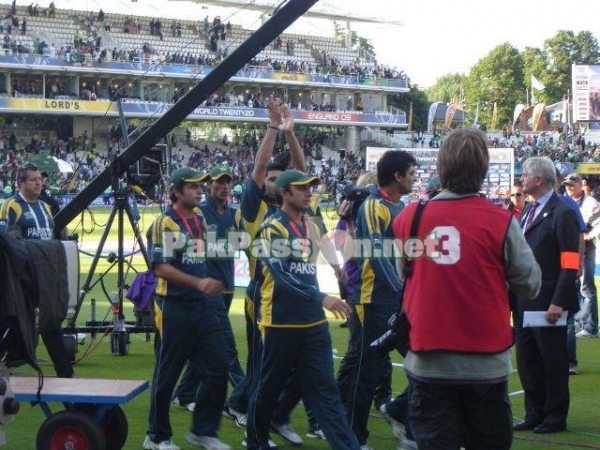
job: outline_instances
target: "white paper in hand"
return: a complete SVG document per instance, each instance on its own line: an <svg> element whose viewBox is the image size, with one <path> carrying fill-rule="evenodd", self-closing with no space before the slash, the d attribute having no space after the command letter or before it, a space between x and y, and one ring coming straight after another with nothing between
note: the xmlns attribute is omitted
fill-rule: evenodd
<svg viewBox="0 0 600 450"><path fill-rule="evenodd" d="M554 324L549 323L546 319L546 315L547 311L525 311L523 319L523 328L532 327L547 327L562 326L566 326L568 311L563 311L558 321Z"/></svg>

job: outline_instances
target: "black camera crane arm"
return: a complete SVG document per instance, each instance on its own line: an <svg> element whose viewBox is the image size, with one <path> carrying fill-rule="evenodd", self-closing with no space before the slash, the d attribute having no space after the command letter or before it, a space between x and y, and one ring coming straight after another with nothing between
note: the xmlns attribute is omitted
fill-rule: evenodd
<svg viewBox="0 0 600 450"><path fill-rule="evenodd" d="M215 91L221 86L295 21L312 7L319 0L290 0L282 6L256 31L191 90L178 101L161 117L130 145L102 172L92 180L88 186L72 199L54 218L56 230L61 230L65 227L96 198L111 185L112 178L115 174L120 176L133 164L152 148L161 137L168 133Z"/></svg>

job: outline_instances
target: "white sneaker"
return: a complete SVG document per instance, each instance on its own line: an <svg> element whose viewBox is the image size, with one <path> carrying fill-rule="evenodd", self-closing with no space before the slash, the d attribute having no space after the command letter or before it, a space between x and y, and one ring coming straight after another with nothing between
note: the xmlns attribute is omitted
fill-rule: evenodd
<svg viewBox="0 0 600 450"><path fill-rule="evenodd" d="M191 412L194 412L196 403L194 402L193 402L185 404L180 402L179 398L177 398L177 397L172 400L172 403L182 408L186 409Z"/></svg>
<svg viewBox="0 0 600 450"><path fill-rule="evenodd" d="M277 424L272 422L270 427L272 431L273 431L285 441L294 446L299 446L303 444L303 440L293 429L290 423L282 424Z"/></svg>
<svg viewBox="0 0 600 450"><path fill-rule="evenodd" d="M207 436L201 436L189 431L185 434L184 439L190 444L199 447L203 447L208 450L231 450L230 446L220 441L217 437Z"/></svg>
<svg viewBox="0 0 600 450"><path fill-rule="evenodd" d="M387 411L386 404L385 404L380 407L380 411L382 415L391 425L393 434L398 438L400 442L398 450L414 450L417 448L415 442L411 440L406 437L406 428L403 423L392 418Z"/></svg>
<svg viewBox="0 0 600 450"><path fill-rule="evenodd" d="M223 410L223 415L227 418L233 420L238 427L243 428L247 428L247 415L243 413L237 411L230 407L226 405Z"/></svg>
<svg viewBox="0 0 600 450"><path fill-rule="evenodd" d="M405 437L399 439L399 445L397 449L398 450L418 450L418 447L416 442Z"/></svg>
<svg viewBox="0 0 600 450"><path fill-rule="evenodd" d="M306 435L307 438L323 440L327 440L322 430L320 429L309 429Z"/></svg>
<svg viewBox="0 0 600 450"><path fill-rule="evenodd" d="M598 338L598 334L593 334L589 332L584 329L583 329L576 333L576 338L584 339L589 338Z"/></svg>
<svg viewBox="0 0 600 450"><path fill-rule="evenodd" d="M180 447L174 444L172 440L167 440L156 443L151 440L149 436L146 436L143 444L143 448L147 450L180 450Z"/></svg>
<svg viewBox="0 0 600 450"><path fill-rule="evenodd" d="M268 445L270 450L277 450L278 448L277 444L273 441L270 438L268 441ZM244 432L244 437L242 442L242 446L243 448L247 448L248 444L247 443L247 434L248 433Z"/></svg>
<svg viewBox="0 0 600 450"><path fill-rule="evenodd" d="M373 448L366 444L362 444L364 445L361 445L360 450L374 450Z"/></svg>

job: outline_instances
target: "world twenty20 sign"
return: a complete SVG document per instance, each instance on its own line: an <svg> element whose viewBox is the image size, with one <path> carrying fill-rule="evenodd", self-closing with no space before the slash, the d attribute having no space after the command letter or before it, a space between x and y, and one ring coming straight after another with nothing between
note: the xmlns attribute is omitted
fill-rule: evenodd
<svg viewBox="0 0 600 450"><path fill-rule="evenodd" d="M426 197L426 188L431 178L437 175L437 162L439 149L420 149L372 147L366 147L366 170L371 171L376 169L377 162L387 150L402 150L408 152L414 156L418 164L413 191L405 200L416 201ZM512 184L514 177L514 148L489 148L490 161L488 171L482 187L482 191L490 200L499 201L504 199Z"/></svg>

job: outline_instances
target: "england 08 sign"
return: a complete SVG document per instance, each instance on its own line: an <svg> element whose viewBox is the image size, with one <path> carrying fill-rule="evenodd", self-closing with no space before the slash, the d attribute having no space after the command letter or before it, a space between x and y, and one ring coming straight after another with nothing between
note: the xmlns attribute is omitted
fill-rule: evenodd
<svg viewBox="0 0 600 450"><path fill-rule="evenodd" d="M415 201L426 197L426 188L431 178L437 175L437 161L439 149L428 149L371 147L366 147L366 171L376 170L377 162L387 150L401 150L409 152L415 157L417 164L415 182L413 186L413 192L404 199L409 202ZM489 148L490 162L488 171L482 187L482 193L491 200L495 202L500 202L504 200L509 192L514 178L514 148Z"/></svg>

